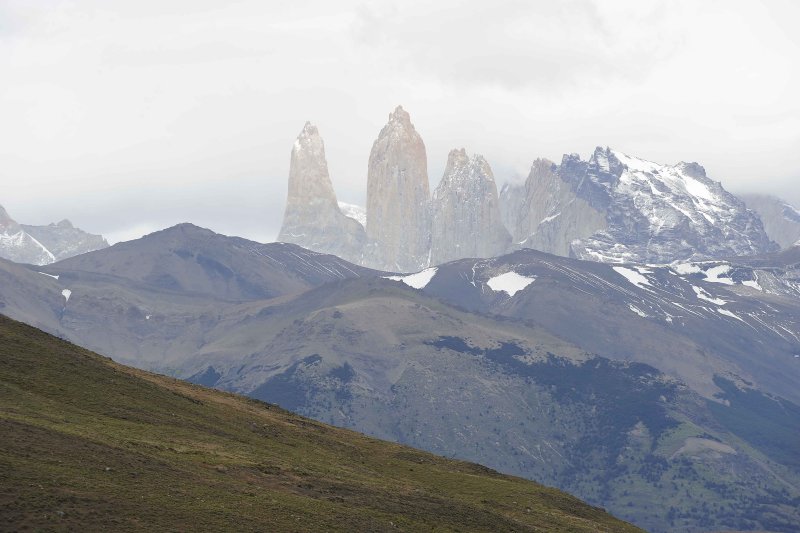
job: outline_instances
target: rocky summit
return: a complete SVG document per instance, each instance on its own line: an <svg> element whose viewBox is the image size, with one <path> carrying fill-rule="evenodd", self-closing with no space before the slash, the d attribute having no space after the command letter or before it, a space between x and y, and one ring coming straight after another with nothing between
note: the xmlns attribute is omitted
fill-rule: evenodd
<svg viewBox="0 0 800 533"><path fill-rule="evenodd" d="M373 145L369 158L367 192L367 218L366 231L368 242L365 264L370 267L403 272L420 270L429 264L430 254L430 198L425 145L410 120L410 115L399 105L389 118Z"/></svg>
<svg viewBox="0 0 800 533"><path fill-rule="evenodd" d="M91 234L74 227L68 220L43 226L27 225L20 224L10 217L6 210L0 205L0 257L16 262L37 265L43 265L84 253L108 247L108 243L102 236Z"/></svg>
<svg viewBox="0 0 800 533"><path fill-rule="evenodd" d="M469 158L464 148L450 151L446 168L441 181L434 192L432 200L431 263L437 264L466 257L492 257L503 253L511 243L511 237L501 221L496 184L489 164L480 154Z"/></svg>
<svg viewBox="0 0 800 533"><path fill-rule="evenodd" d="M325 153L324 144L316 126L307 122L294 143L291 154L287 203L282 226L278 237L279 241L294 243L312 250L336 255L357 263L360 262L365 239L364 229L360 223L344 214L340 209L330 178Z"/></svg>
<svg viewBox="0 0 800 533"><path fill-rule="evenodd" d="M504 218L518 221L512 232L520 247L530 247L562 255L605 262L635 261L664 263L679 260L768 253L778 247L768 237L758 216L747 209L743 201L725 190L720 183L708 178L704 168L696 163L679 163L672 166L658 164L599 146L588 161L583 161L577 154L565 155L560 165L535 164L525 185L526 200L518 213L506 213ZM508 211L515 208L510 196L523 192L518 189L503 191L501 206Z"/></svg>

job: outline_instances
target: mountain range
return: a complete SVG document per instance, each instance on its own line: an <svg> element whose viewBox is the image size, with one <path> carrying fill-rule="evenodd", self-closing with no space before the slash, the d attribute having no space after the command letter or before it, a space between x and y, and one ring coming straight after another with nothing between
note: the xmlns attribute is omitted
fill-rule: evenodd
<svg viewBox="0 0 800 533"><path fill-rule="evenodd" d="M108 243L102 236L90 234L74 227L69 220L64 220L44 226L22 225L13 220L5 209L0 205L0 257L17 262L38 265L48 264L63 259L84 253L108 247Z"/></svg>
<svg viewBox="0 0 800 533"><path fill-rule="evenodd" d="M629 263L612 265L523 250L495 258L457 260L409 275L367 269L287 243L261 244L221 235L186 224L37 269L4 261L0 265L0 304L3 313L131 365L268 401L315 419L557 486L652 531L694 531L721 529L792 531L800 519L800 460L795 443L800 439L800 397L795 386L800 378L800 298L800 248L758 256L660 266Z"/></svg>
<svg viewBox="0 0 800 533"><path fill-rule="evenodd" d="M521 248L532 248L562 256L605 262L659 263L769 253L785 247L798 228L782 229L765 209L749 210L744 201L707 176L705 169L697 163L658 164L608 148L597 148L586 162L576 154L565 155L559 165L545 159L536 159L524 184L507 183L499 193L489 163L480 154L469 157L463 148L450 151L443 176L431 196L429 192L426 149L407 112L400 106L391 115L372 146L367 169L367 205L361 226L340 209L327 168L323 141L317 128L308 122L294 144L291 155L288 199L279 240L325 253L331 253L367 267L396 272L414 272L446 261L470 257L489 258Z"/></svg>
<svg viewBox="0 0 800 533"><path fill-rule="evenodd" d="M651 531L765 530L795 532L800 520L800 282L800 214L776 197L732 195L697 163L659 164L599 146L588 159L566 154L559 163L536 158L525 182L497 188L489 161L462 148L451 150L440 182L430 193L425 144L403 107L397 107L379 133L368 156L366 209L337 200L320 131L307 122L292 147L286 208L278 242L263 244L184 224L113 246L64 222L47 226L19 225L0 207L0 313L128 365L267 402L319 421L311 423L280 411L263 426L288 423L323 431L327 423L557 487ZM227 396L105 362L6 320L0 331L31 357L26 361L6 354L5 390L25 389L18 378L37 366L62 369L32 381L41 397L20 396L14 409L1 411L19 449L33 445L37 433L54 442L65 436L41 433L40 419L76 417L75 412L45 412L60 391L84 388L98 392L110 369L200 401L230 403ZM475 518L471 527L526 529L515 512L486 497L477 502L456 490L456 506ZM421 504L385 492L381 505L337 523L373 527L375 520L413 516L410 530L432 524L430 514L395 510ZM318 501L322 492L342 505L326 516L306 514L321 527L356 502L340 495L375 490L374 482L343 488L316 472L300 491ZM107 431L118 420L99 428L83 424L81 432L101 430L104 445L141 447L142 443ZM304 477L285 461L269 482L284 489ZM251 450L215 472L244 472L255 459ZM197 476L197 467L159 453L148 457ZM68 360L90 374L70 376L50 352L70 353ZM309 452L326 455L307 432L291 442ZM553 509L564 528L577 503ZM145 412L158 409L129 390L128 397ZM604 515L582 509L579 514L606 525ZM182 446L169 438L157 444L171 453ZM241 443L241 427L224 426ZM414 456L419 464L452 465ZM403 478L420 495L430 490ZM186 442L209 439L204 429ZM448 514L448 528L464 527ZM203 428L218 426L204 414ZM241 418L238 408L221 416Z"/></svg>

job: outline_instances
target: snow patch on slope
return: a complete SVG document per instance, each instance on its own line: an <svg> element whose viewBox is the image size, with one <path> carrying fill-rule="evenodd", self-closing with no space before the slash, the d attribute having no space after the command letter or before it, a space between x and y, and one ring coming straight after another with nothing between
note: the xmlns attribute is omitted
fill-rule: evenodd
<svg viewBox="0 0 800 533"><path fill-rule="evenodd" d="M512 271L491 278L487 281L487 285L495 292L505 292L512 297L518 292L522 290L535 281L535 277L524 276Z"/></svg>
<svg viewBox="0 0 800 533"><path fill-rule="evenodd" d="M395 281L400 281L415 289L422 289L428 284L435 275L439 267L432 267L413 274L402 276L397 275L395 276L386 276L383 278Z"/></svg>
<svg viewBox="0 0 800 533"><path fill-rule="evenodd" d="M651 284L647 278L643 275L635 270L623 267L613 266L613 270L624 277L632 284L639 288L643 288L645 285L650 286Z"/></svg>
<svg viewBox="0 0 800 533"><path fill-rule="evenodd" d="M692 290L693 289L698 299L704 300L715 304L720 306L725 305L728 301L717 298L712 297L708 292L701 288L696 286L692 286Z"/></svg>
<svg viewBox="0 0 800 533"><path fill-rule="evenodd" d="M726 274L730 271L730 265L722 264L711 268L705 271L706 279L707 282L715 283L719 283L729 285L734 285L733 280L727 277L719 277Z"/></svg>

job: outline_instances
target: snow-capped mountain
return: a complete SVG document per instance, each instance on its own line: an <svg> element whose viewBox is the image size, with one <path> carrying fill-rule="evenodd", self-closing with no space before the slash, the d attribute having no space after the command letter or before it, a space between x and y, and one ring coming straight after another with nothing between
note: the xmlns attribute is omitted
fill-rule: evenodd
<svg viewBox="0 0 800 533"><path fill-rule="evenodd" d="M64 220L58 223L45 226L21 225L11 218L4 208L0 205L0 257L16 262L38 265L43 265L80 254L107 247L108 244L102 236L90 234L72 226L68 220Z"/></svg>
<svg viewBox="0 0 800 533"><path fill-rule="evenodd" d="M524 187L506 187L501 195L501 205L506 209L513 209L512 197L526 194L521 213L506 215L507 219L519 221L512 231L518 247L529 247L553 253L604 262L669 262L679 260L696 260L772 252L778 248L768 237L758 216L748 210L742 200L725 190L720 183L708 178L704 168L696 163L660 164L627 155L619 151L598 147L587 162L575 154L565 155L560 165L535 165ZM547 191L553 193L542 200Z"/></svg>
<svg viewBox="0 0 800 533"><path fill-rule="evenodd" d="M447 168L432 198L428 193L427 158L424 144L405 110L398 106L375 142L368 161L367 209L337 201L326 165L323 143L316 129L308 123L295 143L290 170L288 203L279 239L325 253L331 253L370 268L410 272L453 259L495 256L515 249L530 248L558 255L603 262L628 262L663 263L769 253L779 248L769 236L785 245L800 238L800 215L793 209L782 207L780 224L790 226L788 232L764 214L764 221L738 198L706 175L705 169L697 163L659 164L607 148L597 148L587 162L575 154L565 155L559 165L545 159L536 159L524 184L505 184L497 201L496 188L488 160L468 158L463 150L450 153Z"/></svg>

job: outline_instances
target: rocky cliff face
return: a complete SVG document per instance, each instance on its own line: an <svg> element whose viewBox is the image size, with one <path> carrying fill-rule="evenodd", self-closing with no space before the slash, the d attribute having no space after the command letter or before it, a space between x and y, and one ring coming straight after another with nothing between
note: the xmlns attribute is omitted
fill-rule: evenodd
<svg viewBox="0 0 800 533"><path fill-rule="evenodd" d="M748 208L756 212L763 223L765 231L770 238L783 248L787 248L796 244L800 238L800 212L788 203L778 198L765 195L750 194L742 196Z"/></svg>
<svg viewBox="0 0 800 533"><path fill-rule="evenodd" d="M109 246L107 241L100 235L91 234L73 226L71 222L65 219L60 222L42 226L22 225L23 229L46 248L54 257L58 261L84 253L105 248Z"/></svg>
<svg viewBox="0 0 800 533"><path fill-rule="evenodd" d="M367 218L366 231L368 246L365 255L365 265L375 268L403 272L417 271L427 266L430 260L430 198L425 145L410 120L410 115L399 105L389 116L389 120L374 143L369 158L367 192Z"/></svg>
<svg viewBox="0 0 800 533"><path fill-rule="evenodd" d="M432 219L431 242L431 264L439 264L460 258L471 257L484 258L502 254L511 243L511 236L501 222L496 185L489 163L481 156L477 154L470 159L463 148L450 152L442 180L434 192L431 204Z"/></svg>
<svg viewBox="0 0 800 533"><path fill-rule="evenodd" d="M287 203L282 226L278 237L279 241L293 243L314 251L333 254L356 263L360 262L365 240L364 228L357 221L344 215L340 210L328 171L323 141L316 127L307 122L294 144L291 154Z"/></svg>
<svg viewBox="0 0 800 533"><path fill-rule="evenodd" d="M108 243L102 236L90 234L72 226L68 220L45 226L23 225L19 224L9 216L4 208L0 205L0 257L14 262L41 265L49 264L70 257L84 253L108 247Z"/></svg>
<svg viewBox="0 0 800 533"><path fill-rule="evenodd" d="M703 167L695 163L682 163L672 166L657 164L609 149L597 148L589 161L583 161L577 154L565 155L558 167L546 162L536 161L526 184L525 197L512 232L519 245L562 255L607 262L631 261L661 263L685 259L699 259L764 253L776 250L776 245L770 241L758 217L748 210L740 199L724 190L721 184L708 178Z"/></svg>
<svg viewBox="0 0 800 533"><path fill-rule="evenodd" d="M506 198L506 205L513 209L512 201L518 203L518 211L510 216L513 240L518 246L548 251L557 255L570 256L570 246L573 240L585 238L606 227L603 211L591 206L589 201L579 197L566 182L562 180L558 173L558 166L546 159L538 159L533 162L526 184L515 192L517 199Z"/></svg>

